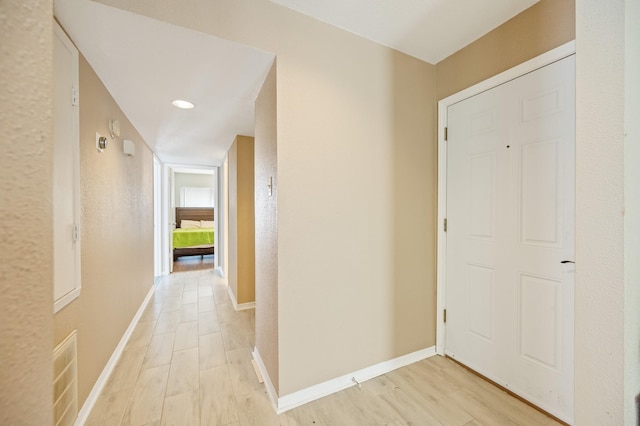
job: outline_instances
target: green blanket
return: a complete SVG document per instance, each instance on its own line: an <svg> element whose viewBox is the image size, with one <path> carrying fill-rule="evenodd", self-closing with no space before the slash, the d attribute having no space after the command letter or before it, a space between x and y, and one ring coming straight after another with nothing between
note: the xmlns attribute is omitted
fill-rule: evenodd
<svg viewBox="0 0 640 426"><path fill-rule="evenodd" d="M173 248L181 248L202 245L214 245L214 229L210 228L182 229L178 228L173 231Z"/></svg>

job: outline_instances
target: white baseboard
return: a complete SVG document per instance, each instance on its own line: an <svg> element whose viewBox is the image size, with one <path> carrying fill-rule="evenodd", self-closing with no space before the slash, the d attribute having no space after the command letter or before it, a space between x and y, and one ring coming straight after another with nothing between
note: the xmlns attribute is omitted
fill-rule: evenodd
<svg viewBox="0 0 640 426"><path fill-rule="evenodd" d="M430 357L436 355L435 345L406 355L395 358L319 384L312 386L279 398L257 349L254 347L253 356L264 379L267 393L277 413L280 414L297 407L345 389L355 385L354 379L361 383L389 372Z"/></svg>
<svg viewBox="0 0 640 426"><path fill-rule="evenodd" d="M256 346L254 348L252 355L263 378L267 394L273 406L275 411L278 412L278 397L277 393L262 359Z"/></svg>
<svg viewBox="0 0 640 426"><path fill-rule="evenodd" d="M77 426L83 426L87 420L96 402L113 371L122 354L124 349L149 302L155 290L155 285L152 285L146 296L115 349L97 380L79 412L74 425Z"/></svg>
<svg viewBox="0 0 640 426"><path fill-rule="evenodd" d="M239 311L242 310L251 309L255 308L255 302L251 302L239 304L237 302L235 295L232 290L230 286L228 286L228 293L235 311Z"/></svg>

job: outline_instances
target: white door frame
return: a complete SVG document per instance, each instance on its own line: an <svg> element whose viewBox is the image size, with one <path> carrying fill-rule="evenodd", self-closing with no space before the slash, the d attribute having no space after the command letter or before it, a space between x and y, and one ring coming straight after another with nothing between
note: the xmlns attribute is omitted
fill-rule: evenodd
<svg viewBox="0 0 640 426"><path fill-rule="evenodd" d="M175 180L168 177L176 173L200 173L211 174L214 181L214 199L217 200L217 170L219 166L210 166L190 165L175 163L167 163L164 166L166 176L164 181L166 198L163 208L166 216L164 232L167 237L166 243L163 246L163 257L166 261L165 275L172 273L173 264L172 243L168 238L175 226L175 199ZM218 235L217 206L214 200L214 220L215 225L214 234L217 241ZM217 254L214 258L214 267L218 266Z"/></svg>
<svg viewBox="0 0 640 426"><path fill-rule="evenodd" d="M562 59L575 54L575 41L571 41L488 79L448 97L438 102L438 209L437 262L437 312L436 350L439 355L445 355L445 338L446 330L444 324L444 311L446 307L446 233L444 229L444 222L447 216L447 201L446 197L447 179L447 155L446 142L444 138L448 119L447 112L449 106L531 72Z"/></svg>
<svg viewBox="0 0 640 426"><path fill-rule="evenodd" d="M153 159L154 181L153 185L154 197L154 276L156 277L167 274L164 274L162 250L163 246L162 205L163 196L162 173L162 164L156 155L153 153Z"/></svg>

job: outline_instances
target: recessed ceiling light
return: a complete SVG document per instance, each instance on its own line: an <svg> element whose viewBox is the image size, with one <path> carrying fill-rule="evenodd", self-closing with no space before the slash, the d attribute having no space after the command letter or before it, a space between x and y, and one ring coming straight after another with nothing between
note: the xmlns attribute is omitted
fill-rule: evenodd
<svg viewBox="0 0 640 426"><path fill-rule="evenodd" d="M174 106L182 109L191 109L195 107L196 106L192 103L184 100L176 100L172 101L172 103Z"/></svg>

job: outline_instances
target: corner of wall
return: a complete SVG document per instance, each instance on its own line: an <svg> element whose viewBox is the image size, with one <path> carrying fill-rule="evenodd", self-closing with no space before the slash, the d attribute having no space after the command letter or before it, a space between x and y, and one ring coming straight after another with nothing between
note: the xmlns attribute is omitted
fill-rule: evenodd
<svg viewBox="0 0 640 426"><path fill-rule="evenodd" d="M27 424L49 425L53 423L53 236L52 207L53 183L46 177L53 176L53 89L52 85L53 65L53 23L52 0L31 2L2 2L0 17L0 45L3 49L0 64L0 128L4 136L0 148L0 212L3 219L0 223L0 259L0 305L2 309L2 324L0 328L0 349L3 365L0 371L0 425Z"/></svg>

